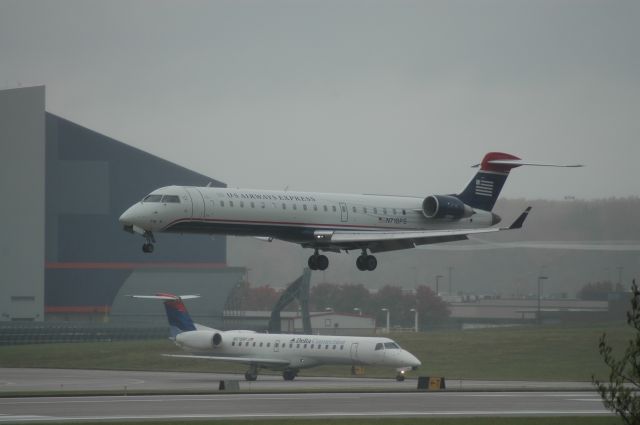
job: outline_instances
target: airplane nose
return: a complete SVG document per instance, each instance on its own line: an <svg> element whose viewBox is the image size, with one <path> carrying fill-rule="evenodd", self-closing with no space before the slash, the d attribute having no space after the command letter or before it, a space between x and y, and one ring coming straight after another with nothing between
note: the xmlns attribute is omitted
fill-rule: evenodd
<svg viewBox="0 0 640 425"><path fill-rule="evenodd" d="M122 214L119 218L119 222L125 225L129 225L132 224L133 213L132 212L132 206L122 213Z"/></svg>
<svg viewBox="0 0 640 425"><path fill-rule="evenodd" d="M405 350L405 354L407 358L409 364L414 370L421 366L421 361L412 354L406 351Z"/></svg>

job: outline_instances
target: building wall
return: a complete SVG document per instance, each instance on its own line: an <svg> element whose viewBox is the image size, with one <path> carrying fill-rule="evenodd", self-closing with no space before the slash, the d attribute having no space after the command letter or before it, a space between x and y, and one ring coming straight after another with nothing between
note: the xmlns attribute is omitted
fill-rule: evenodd
<svg viewBox="0 0 640 425"><path fill-rule="evenodd" d="M157 245L154 254L144 254L141 249L143 238L123 231L118 218L124 210L158 187L173 185L203 185L224 186L221 182L124 144L47 112L46 117L46 288L45 297L47 313L59 315L64 313L91 314L108 313L116 295L125 281L137 270L153 267L179 267L187 274L190 268L199 269L224 267L226 263L226 239L194 235L156 235Z"/></svg>
<svg viewBox="0 0 640 425"><path fill-rule="evenodd" d="M43 268L45 251L44 229L45 225L45 146L44 142L45 132L45 93L44 86L0 91L0 194L3 201L0 210L0 219L3 224L2 236L0 240L0 321L19 320L43 320L44 274Z"/></svg>
<svg viewBox="0 0 640 425"><path fill-rule="evenodd" d="M0 91L0 195L4 201L0 216L5 224L0 242L0 320L36 320L51 319L100 320L109 312L116 296L125 282L139 271L151 269L160 272L171 269L176 283L188 279L192 271L226 269L226 238L197 235L156 235L157 245L154 254L144 254L141 249L143 238L123 231L118 219L123 211L154 189L170 185L226 186L221 182L135 148L45 111L45 87L34 87ZM213 278L208 284L215 286L217 281Z"/></svg>

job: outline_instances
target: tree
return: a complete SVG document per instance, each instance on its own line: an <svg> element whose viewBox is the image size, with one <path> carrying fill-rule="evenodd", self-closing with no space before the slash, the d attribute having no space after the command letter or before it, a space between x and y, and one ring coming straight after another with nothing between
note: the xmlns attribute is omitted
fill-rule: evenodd
<svg viewBox="0 0 640 425"><path fill-rule="evenodd" d="M606 334L602 335L599 342L599 353L610 370L608 382L601 382L592 375L592 380L595 384L605 406L620 415L625 423L631 425L640 424L640 396L638 392L640 388L640 292L634 278L632 286L631 311L627 313L627 322L635 331L635 337L628 341L628 345L621 359L617 359L612 355L613 348L607 343Z"/></svg>

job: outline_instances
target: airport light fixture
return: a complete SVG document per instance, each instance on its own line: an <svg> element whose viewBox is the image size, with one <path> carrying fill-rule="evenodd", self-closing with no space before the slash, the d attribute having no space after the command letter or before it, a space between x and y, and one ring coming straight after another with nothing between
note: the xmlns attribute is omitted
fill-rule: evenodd
<svg viewBox="0 0 640 425"><path fill-rule="evenodd" d="M386 312L386 333L388 334L390 331L390 312L388 308L381 308L381 311Z"/></svg>
<svg viewBox="0 0 640 425"><path fill-rule="evenodd" d="M436 295L439 295L439 279L443 278L445 276L441 275L437 275L435 276L436 282Z"/></svg>
<svg viewBox="0 0 640 425"><path fill-rule="evenodd" d="M328 312L334 312L334 309L331 307L325 307L325 311Z"/></svg>
<svg viewBox="0 0 640 425"><path fill-rule="evenodd" d="M414 331L417 333L419 331L418 326L418 310L414 308L410 309L411 312L414 312Z"/></svg>
<svg viewBox="0 0 640 425"><path fill-rule="evenodd" d="M360 316L362 316L362 310L360 308L356 307L352 309L354 310L353 311L359 315Z"/></svg>
<svg viewBox="0 0 640 425"><path fill-rule="evenodd" d="M541 306L542 286L542 281L550 278L547 276L539 276L538 279L538 286L537 307L537 319L538 323L541 323Z"/></svg>

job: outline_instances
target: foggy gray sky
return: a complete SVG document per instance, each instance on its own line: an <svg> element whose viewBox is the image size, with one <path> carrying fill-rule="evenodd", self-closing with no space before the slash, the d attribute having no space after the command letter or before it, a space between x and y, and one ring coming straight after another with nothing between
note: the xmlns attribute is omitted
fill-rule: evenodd
<svg viewBox="0 0 640 425"><path fill-rule="evenodd" d="M277 189L424 195L460 190L474 173L469 167L490 150L503 150L534 161L581 162L589 166L582 169L518 169L505 188L505 197L561 198L567 194L581 198L639 195L638 166L640 151L640 1L515 1L511 0L435 1L290 0L168 1L0 1L0 88L46 84L48 111L234 186Z"/></svg>

